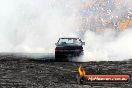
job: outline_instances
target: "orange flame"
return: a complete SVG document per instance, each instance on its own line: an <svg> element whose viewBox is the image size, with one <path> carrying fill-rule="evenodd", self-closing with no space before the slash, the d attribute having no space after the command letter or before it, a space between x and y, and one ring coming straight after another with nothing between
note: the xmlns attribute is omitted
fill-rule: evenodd
<svg viewBox="0 0 132 88"><path fill-rule="evenodd" d="M81 64L78 69L79 74L80 76L84 76L86 73L84 69L85 68L82 68Z"/></svg>

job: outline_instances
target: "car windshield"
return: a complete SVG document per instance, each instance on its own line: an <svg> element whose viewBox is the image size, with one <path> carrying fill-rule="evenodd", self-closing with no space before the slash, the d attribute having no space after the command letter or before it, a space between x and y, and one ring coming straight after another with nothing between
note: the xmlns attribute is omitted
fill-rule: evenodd
<svg viewBox="0 0 132 88"><path fill-rule="evenodd" d="M60 44L74 44L81 45L81 40L77 38L60 38L58 42Z"/></svg>

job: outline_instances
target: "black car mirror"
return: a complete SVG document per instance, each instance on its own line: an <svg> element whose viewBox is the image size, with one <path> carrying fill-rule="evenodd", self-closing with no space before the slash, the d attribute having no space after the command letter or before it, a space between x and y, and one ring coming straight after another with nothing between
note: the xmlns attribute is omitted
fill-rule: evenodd
<svg viewBox="0 0 132 88"><path fill-rule="evenodd" d="M56 43L55 43L56 46L60 44Z"/></svg>
<svg viewBox="0 0 132 88"><path fill-rule="evenodd" d="M83 45L85 45L85 42L80 43Z"/></svg>

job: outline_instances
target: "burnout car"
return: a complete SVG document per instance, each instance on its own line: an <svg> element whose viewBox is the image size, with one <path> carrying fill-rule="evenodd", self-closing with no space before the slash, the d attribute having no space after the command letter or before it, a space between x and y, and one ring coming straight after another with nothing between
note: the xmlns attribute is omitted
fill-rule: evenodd
<svg viewBox="0 0 132 88"><path fill-rule="evenodd" d="M83 55L83 45L85 45L85 42L82 42L80 38L59 38L58 42L54 44L56 45L55 52L55 60L58 61L70 61L66 58L81 56L79 55Z"/></svg>

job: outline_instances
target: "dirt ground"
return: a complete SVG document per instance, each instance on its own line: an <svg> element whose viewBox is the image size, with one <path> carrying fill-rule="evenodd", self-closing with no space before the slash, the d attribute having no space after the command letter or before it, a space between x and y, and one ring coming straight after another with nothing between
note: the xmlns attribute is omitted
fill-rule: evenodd
<svg viewBox="0 0 132 88"><path fill-rule="evenodd" d="M90 66L88 67L97 69L95 72L99 69L102 69L106 71L102 73L106 73L128 74L132 75L132 60L126 61L112 61L92 62L83 63L65 62L56 62L48 60L49 61L43 60L35 60L24 57L18 57L11 55L1 55L0 58L0 88L132 88L132 82L131 82L127 84L102 84L104 83L97 84L87 85L89 84L83 85L81 85L77 84L76 77L76 70L78 65L80 64Z"/></svg>

